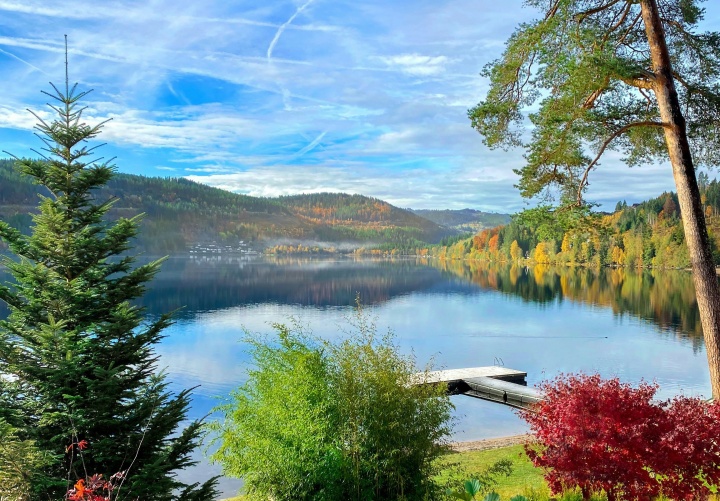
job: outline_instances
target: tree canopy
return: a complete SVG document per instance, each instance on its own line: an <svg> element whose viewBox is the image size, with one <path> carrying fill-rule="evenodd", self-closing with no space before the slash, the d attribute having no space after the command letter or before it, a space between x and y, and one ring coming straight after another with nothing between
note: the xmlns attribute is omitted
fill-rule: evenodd
<svg viewBox="0 0 720 501"><path fill-rule="evenodd" d="M480 132L488 146L506 148L520 146L526 148L526 165L518 171L521 194L527 198L545 195L547 188L559 188L561 198L582 203L590 172L599 165L601 155L608 149L619 151L629 165L668 160L668 150L663 137L665 122L661 116L656 95L652 90L656 78L641 12L641 2L624 0L526 0L527 5L544 11L544 16L535 22L521 25L509 39L503 57L487 65L482 75L489 78L491 86L485 100L469 111L472 126ZM695 33L704 13L697 0L663 0L657 5L666 39L681 108L687 124L687 133L696 166L714 166L720 163L720 137L717 126L720 115L720 33ZM532 124L529 133L525 116Z"/></svg>

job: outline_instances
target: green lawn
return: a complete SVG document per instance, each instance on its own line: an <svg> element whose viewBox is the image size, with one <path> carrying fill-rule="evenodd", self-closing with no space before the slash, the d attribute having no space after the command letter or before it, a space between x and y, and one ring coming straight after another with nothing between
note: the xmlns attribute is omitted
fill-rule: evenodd
<svg viewBox="0 0 720 501"><path fill-rule="evenodd" d="M533 491L540 494L541 499L549 497L549 492L542 478L542 472L534 468L525 454L522 445L517 445L509 447L482 451L474 451L449 454L443 461L445 465L452 464L452 466L443 469L440 475L440 481L446 481L452 477L458 478L456 488L461 487L461 479L466 480L483 471L496 462L505 459L512 461L513 467L511 476L498 479L498 485L493 489L501 495L501 501L507 501L514 495L527 493ZM245 496L238 496L225 501L243 501Z"/></svg>
<svg viewBox="0 0 720 501"><path fill-rule="evenodd" d="M461 469L460 477L466 480L478 475L500 460L508 460L512 462L512 473L507 477L497 478L498 484L492 489L501 495L502 500L506 501L515 495L527 493L532 490L545 495L540 497L545 497L550 494L542 478L542 471L534 467L526 455L522 445L513 446L496 449L480 451L473 451L449 454L445 460L456 465L452 468L446 469L439 475L442 482L451 475L458 476L457 469Z"/></svg>

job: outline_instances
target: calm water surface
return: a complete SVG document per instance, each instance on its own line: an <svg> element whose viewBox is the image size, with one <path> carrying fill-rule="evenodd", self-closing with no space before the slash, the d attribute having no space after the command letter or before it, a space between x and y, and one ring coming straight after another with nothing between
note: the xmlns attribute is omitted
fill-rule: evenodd
<svg viewBox="0 0 720 501"><path fill-rule="evenodd" d="M387 260L231 259L174 258L166 262L143 301L150 315L181 308L158 351L173 389L195 387L191 417L203 417L244 380L248 358L241 340L244 331L271 332L271 323L296 320L324 338L337 338L358 293L380 330L393 330L401 351L414 354L421 365L433 359L442 369L500 364L527 372L530 385L563 372L595 372L633 382L653 380L659 384L661 399L678 393L710 396L709 378L690 274L682 271L635 272L607 269L601 270L532 268L428 262L413 259ZM527 427L507 407L457 395L455 437L459 441L523 433ZM189 480L206 478L214 468L204 462L187 475ZM239 483L226 479L221 483L225 494L233 494Z"/></svg>

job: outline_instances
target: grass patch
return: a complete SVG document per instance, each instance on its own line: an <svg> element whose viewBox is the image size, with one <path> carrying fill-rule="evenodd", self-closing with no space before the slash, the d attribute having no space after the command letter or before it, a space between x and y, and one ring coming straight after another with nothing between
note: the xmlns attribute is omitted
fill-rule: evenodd
<svg viewBox="0 0 720 501"><path fill-rule="evenodd" d="M438 478L442 482L456 480L460 477L463 481L476 477L500 460L508 460L512 462L512 473L506 477L497 478L497 485L492 489L500 495L503 500L507 500L518 494L534 493L540 497L549 497L549 491L542 477L542 470L535 468L527 457L521 444L512 446L489 450L452 453L443 458L444 467Z"/></svg>
<svg viewBox="0 0 720 501"><path fill-rule="evenodd" d="M501 496L501 501L507 501L512 497L518 494L531 494L530 499L541 500L550 498L549 491L542 477L542 470L535 468L526 456L522 445L513 446L496 449L480 451L472 451L449 454L442 459L443 469L439 476L440 482L458 482L450 485L454 487L460 487L461 482L477 476L495 463L501 460L510 460L513 464L511 476L499 478L494 490ZM224 501L245 501L245 496L237 496Z"/></svg>

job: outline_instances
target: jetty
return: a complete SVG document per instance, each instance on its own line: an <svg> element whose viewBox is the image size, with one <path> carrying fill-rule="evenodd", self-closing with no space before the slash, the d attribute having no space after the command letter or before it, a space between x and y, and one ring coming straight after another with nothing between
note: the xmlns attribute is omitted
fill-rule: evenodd
<svg viewBox="0 0 720 501"><path fill-rule="evenodd" d="M510 406L516 408L526 408L541 401L544 395L537 389L527 386L527 373L520 371L500 366L487 366L470 368L433 371L425 374L418 374L418 384L436 384L443 383L447 384L449 394L454 395L461 394Z"/></svg>

